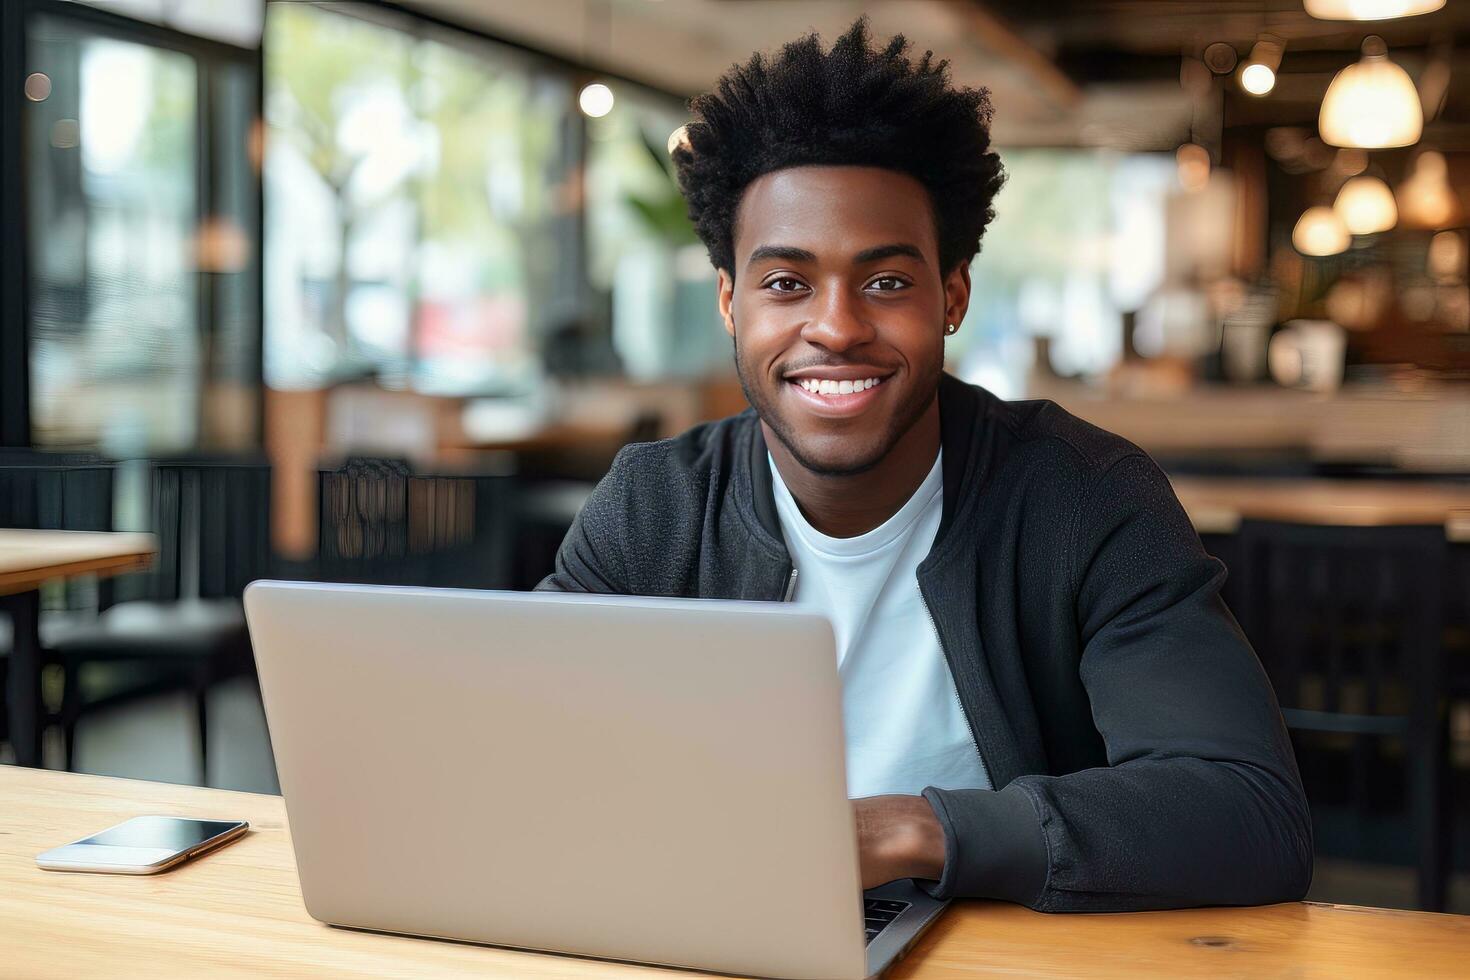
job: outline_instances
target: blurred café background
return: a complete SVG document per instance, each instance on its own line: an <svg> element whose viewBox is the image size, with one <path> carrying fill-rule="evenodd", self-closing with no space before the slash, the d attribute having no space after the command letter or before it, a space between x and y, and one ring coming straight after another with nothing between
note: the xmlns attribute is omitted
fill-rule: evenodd
<svg viewBox="0 0 1470 980"><path fill-rule="evenodd" d="M1142 445L1167 468L1207 547L1230 567L1226 596L1278 689L1314 808L1318 900L1470 911L1470 421L1470 218L1470 4L1459 0L917 0L863 3L846 0L419 0L399 3L232 0L5 0L0 26L0 527L151 532L149 567L116 576L71 575L11 596L0 639L9 677L0 760L266 792L277 789L239 598L257 577L526 589L544 575L577 508L622 444L666 436L745 407L715 310L715 280L671 177L667 146L694 95L732 63L814 28L831 38L866 11L878 36L900 31L951 60L956 80L992 89L996 143L1010 175L973 268L974 302L950 349L949 370L1006 398L1047 398Z"/></svg>

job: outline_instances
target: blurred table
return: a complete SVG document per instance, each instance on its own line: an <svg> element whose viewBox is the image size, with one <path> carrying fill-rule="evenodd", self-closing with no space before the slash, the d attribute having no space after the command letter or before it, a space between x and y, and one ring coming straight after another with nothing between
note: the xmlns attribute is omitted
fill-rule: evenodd
<svg viewBox="0 0 1470 980"><path fill-rule="evenodd" d="M0 529L0 595L34 590L46 581L83 575L111 575L144 569L150 565L158 547L153 535L141 533Z"/></svg>
<svg viewBox="0 0 1470 980"><path fill-rule="evenodd" d="M1176 477L1170 481L1199 533L1230 534L1246 519L1343 526L1442 525L1451 541L1470 541L1470 484L1459 484L1381 480L1283 479L1233 477Z"/></svg>
<svg viewBox="0 0 1470 980"><path fill-rule="evenodd" d="M1236 386L1206 383L1168 392L1128 391L1058 379L1036 378L1028 385L1027 398L1049 398L1083 419L1133 441L1155 457L1212 460L1239 454L1305 461L1386 465L1405 472L1458 473L1470 469L1470 387L1452 383L1425 383L1407 391L1389 384L1354 384L1330 394L1291 390L1271 385Z"/></svg>
<svg viewBox="0 0 1470 980"><path fill-rule="evenodd" d="M130 975L154 978L327 974L336 977L420 976L681 978L708 974L332 928L312 920L303 908L283 802L279 797L0 766L0 799L7 800L0 839L0 943L7 975L35 978ZM1101 915L1046 915L999 903L959 902L887 976L928 980L968 977L1147 977L1214 976L1319 978L1458 975L1470 953L1470 917L1303 903L1250 908ZM62 874L38 870L35 854L143 813L249 820L253 829L245 838L205 858L156 877Z"/></svg>
<svg viewBox="0 0 1470 980"><path fill-rule="evenodd" d="M520 431L486 432L472 435L467 433L458 444L441 445L439 452L468 449L482 451L509 451L513 452L578 450L587 448L602 449L610 445L620 447L627 439L629 426L618 420L604 424L553 422Z"/></svg>
<svg viewBox="0 0 1470 980"><path fill-rule="evenodd" d="M42 722L40 689L39 588L44 582L86 575L104 577L147 568L157 551L155 536L144 533L0 529L0 613L9 613L12 623L12 642L7 673L8 737L18 763L26 766L39 765Z"/></svg>

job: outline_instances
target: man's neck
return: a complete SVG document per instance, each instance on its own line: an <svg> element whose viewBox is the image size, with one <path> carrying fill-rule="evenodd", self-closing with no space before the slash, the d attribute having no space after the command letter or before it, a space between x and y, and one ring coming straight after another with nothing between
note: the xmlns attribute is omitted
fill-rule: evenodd
<svg viewBox="0 0 1470 980"><path fill-rule="evenodd" d="M906 503L922 483L932 467L941 446L938 397L875 467L857 474L836 476L814 473L799 463L782 441L762 422L765 441L782 479L809 523L818 531L832 537L853 537L880 526Z"/></svg>

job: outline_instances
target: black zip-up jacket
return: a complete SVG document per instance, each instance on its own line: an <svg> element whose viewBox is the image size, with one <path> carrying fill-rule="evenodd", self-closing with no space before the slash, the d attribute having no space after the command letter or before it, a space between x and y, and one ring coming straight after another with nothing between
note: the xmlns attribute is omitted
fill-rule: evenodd
<svg viewBox="0 0 1470 980"><path fill-rule="evenodd" d="M1007 402L945 374L939 392L944 473L942 519L933 547L917 571L918 584L953 676L966 718L995 790L924 790L945 831L946 863L936 896L1000 898L1047 911L1114 911L1209 905L1246 905L1301 899L1310 883L1312 846L1309 815L1292 751L1270 683L1219 593L1226 569L1207 554L1161 470L1141 449L1044 401ZM775 600L786 598L793 569L776 516L766 448L757 416L749 410L667 440L624 447L579 514L542 589L643 595Z"/></svg>

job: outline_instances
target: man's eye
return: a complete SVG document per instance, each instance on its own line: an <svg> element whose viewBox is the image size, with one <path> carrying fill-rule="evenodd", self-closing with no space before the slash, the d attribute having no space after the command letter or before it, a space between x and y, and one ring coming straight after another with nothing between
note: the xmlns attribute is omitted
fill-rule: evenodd
<svg viewBox="0 0 1470 980"><path fill-rule="evenodd" d="M909 284L907 281L895 276L886 276L877 278L870 283L868 287L881 291L894 291L908 288Z"/></svg>
<svg viewBox="0 0 1470 980"><path fill-rule="evenodd" d="M776 292L796 292L806 288L804 283L791 277L778 277L765 284L765 288L769 289Z"/></svg>

